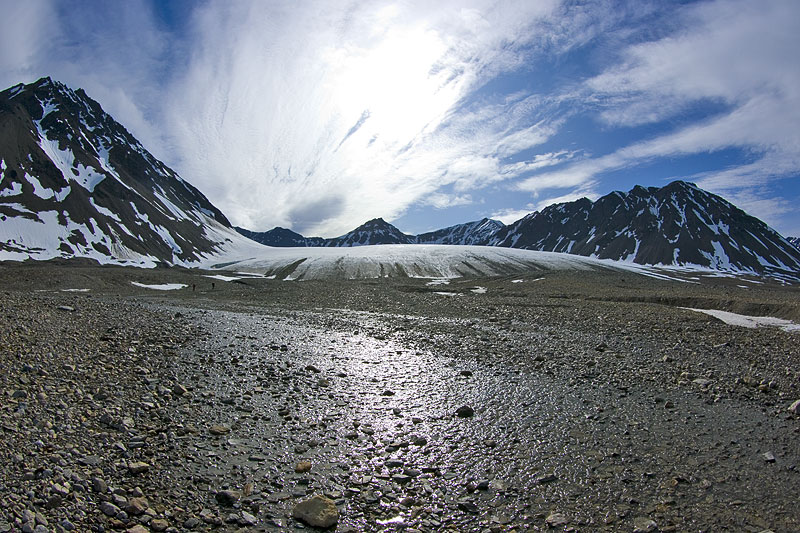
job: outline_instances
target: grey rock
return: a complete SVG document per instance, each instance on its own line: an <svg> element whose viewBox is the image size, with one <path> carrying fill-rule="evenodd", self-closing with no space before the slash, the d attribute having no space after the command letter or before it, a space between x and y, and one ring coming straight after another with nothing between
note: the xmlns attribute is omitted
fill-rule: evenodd
<svg viewBox="0 0 800 533"><path fill-rule="evenodd" d="M474 416L474 409L469 406L465 405L460 407L456 410L456 415L461 418L468 418Z"/></svg>
<svg viewBox="0 0 800 533"><path fill-rule="evenodd" d="M244 526L252 526L256 524L257 520L255 516L245 511L241 511L241 517L239 520L239 525Z"/></svg>
<svg viewBox="0 0 800 533"><path fill-rule="evenodd" d="M221 505L226 506L231 506L235 503L240 499L241 495L238 491L232 490L221 490L216 493L215 496L216 501Z"/></svg>
<svg viewBox="0 0 800 533"><path fill-rule="evenodd" d="M545 520L546 524L550 527L560 527L568 524L570 520L567 516L562 513L557 512L553 512L547 516Z"/></svg>
<svg viewBox="0 0 800 533"><path fill-rule="evenodd" d="M634 533L649 533L656 530L658 526L656 522L647 517L637 517L634 521Z"/></svg>
<svg viewBox="0 0 800 533"><path fill-rule="evenodd" d="M800 415L800 399L799 399L792 403L788 409L788 410L794 414L799 415Z"/></svg>
<svg viewBox="0 0 800 533"><path fill-rule="evenodd" d="M150 464L143 462L133 462L128 465L128 469L131 474L137 475L148 472L150 468Z"/></svg>
<svg viewBox="0 0 800 533"><path fill-rule="evenodd" d="M318 494L297 504L294 508L292 514L293 518L313 527L323 528L328 528L337 524L339 519L339 512L332 500Z"/></svg>
<svg viewBox="0 0 800 533"><path fill-rule="evenodd" d="M101 512L107 516L112 517L116 516L120 511L119 507L109 502L104 502L100 504L100 508Z"/></svg>

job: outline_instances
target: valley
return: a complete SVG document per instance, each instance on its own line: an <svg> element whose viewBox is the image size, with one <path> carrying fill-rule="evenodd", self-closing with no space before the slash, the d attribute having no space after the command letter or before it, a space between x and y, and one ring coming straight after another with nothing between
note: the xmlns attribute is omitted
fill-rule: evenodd
<svg viewBox="0 0 800 533"><path fill-rule="evenodd" d="M534 274L471 278L280 281L225 272L172 268L138 269L75 263L27 262L0 265L5 319L0 330L6 397L1 419L5 439L2 531L44 521L50 530L76 530L280 531L301 526L293 516L298 503L319 493L337 507L336 531L660 531L721 530L790 532L800 527L794 496L798 480L798 333L767 327L752 329L730 325L683 307L714 309L800 321L796 287L739 278L673 274L673 279L656 279L631 272L546 270Z"/></svg>

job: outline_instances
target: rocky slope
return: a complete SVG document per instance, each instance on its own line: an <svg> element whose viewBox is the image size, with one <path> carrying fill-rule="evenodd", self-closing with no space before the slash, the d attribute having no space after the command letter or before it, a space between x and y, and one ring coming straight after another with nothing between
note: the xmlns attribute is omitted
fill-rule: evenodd
<svg viewBox="0 0 800 533"><path fill-rule="evenodd" d="M102 261L119 260L142 264L188 264L220 251L225 243L240 238L232 230L225 216L195 188L154 157L120 124L109 115L81 89L74 90L48 77L28 85L18 85L0 93L0 250L1 258L89 257Z"/></svg>
<svg viewBox="0 0 800 533"><path fill-rule="evenodd" d="M573 202L556 204L531 214L499 231L490 242L498 246L567 253L646 264L681 265L696 265L721 270L738 270L758 273L796 275L800 270L800 252L762 221L751 216L720 197L707 192L690 183L677 181L662 188L636 186L626 193L614 192L592 202L586 198Z"/></svg>
<svg viewBox="0 0 800 533"><path fill-rule="evenodd" d="M493 236L504 227L503 223L492 219L484 218L480 220L452 226L431 232L420 234L417 237L416 242L420 244L439 244L462 245L484 245L488 244Z"/></svg>
<svg viewBox="0 0 800 533"><path fill-rule="evenodd" d="M233 228L242 235L254 241L267 246L278 247L310 247L325 246L326 239L315 237L305 237L300 234L288 229L280 227L276 227L271 230L264 232L255 232L239 227Z"/></svg>

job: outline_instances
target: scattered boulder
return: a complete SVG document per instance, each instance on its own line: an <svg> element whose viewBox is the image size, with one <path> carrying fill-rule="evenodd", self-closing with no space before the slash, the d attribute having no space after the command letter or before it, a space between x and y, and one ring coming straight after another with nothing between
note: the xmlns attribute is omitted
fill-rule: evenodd
<svg viewBox="0 0 800 533"><path fill-rule="evenodd" d="M313 527L323 528L329 528L337 524L339 519L339 513L333 500L317 494L306 500L299 502L294 508L292 514L293 518Z"/></svg>
<svg viewBox="0 0 800 533"><path fill-rule="evenodd" d="M312 463L308 461L299 461L295 466L295 472L298 473L304 473L309 472L312 468Z"/></svg>
<svg viewBox="0 0 800 533"><path fill-rule="evenodd" d="M149 464L145 462L133 462L128 464L128 469L131 474L136 475L148 472L150 468Z"/></svg>
<svg viewBox="0 0 800 533"><path fill-rule="evenodd" d="M552 528L564 526L569 523L569 519L563 514L558 512L554 512L546 517L545 521L548 526Z"/></svg>
<svg viewBox="0 0 800 533"><path fill-rule="evenodd" d="M652 520L647 517L639 517L634 520L634 533L649 533L656 530L658 526L656 522Z"/></svg>
<svg viewBox="0 0 800 533"><path fill-rule="evenodd" d="M150 527L152 531L159 532L166 531L169 527L169 523L164 519L153 519L150 523Z"/></svg>
<svg viewBox="0 0 800 533"><path fill-rule="evenodd" d="M222 490L215 493L215 498L218 503L223 506L232 506L240 499L241 495L238 491L232 490Z"/></svg>
<svg viewBox="0 0 800 533"><path fill-rule="evenodd" d="M456 410L456 415L461 418L468 418L474 416L474 409L469 406L465 405L460 407Z"/></svg>
<svg viewBox="0 0 800 533"><path fill-rule="evenodd" d="M209 428L209 432L211 435L218 436L224 435L230 433L231 429L229 426L221 424L217 425L214 425Z"/></svg>
<svg viewBox="0 0 800 533"><path fill-rule="evenodd" d="M800 399L799 399L794 402L791 405L788 409L791 412L796 415L800 415Z"/></svg>

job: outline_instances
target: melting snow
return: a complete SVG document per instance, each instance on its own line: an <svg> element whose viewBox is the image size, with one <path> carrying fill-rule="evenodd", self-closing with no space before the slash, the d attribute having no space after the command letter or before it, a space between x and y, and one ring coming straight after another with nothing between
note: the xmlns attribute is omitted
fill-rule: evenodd
<svg viewBox="0 0 800 533"><path fill-rule="evenodd" d="M176 290L181 289L187 287L187 285L178 283L158 284L145 284L137 282L132 281L131 284L138 287L157 290L164 290L162 291L171 290Z"/></svg>
<svg viewBox="0 0 800 533"><path fill-rule="evenodd" d="M70 150L60 150L58 141L48 139L42 130L39 121L35 121L39 133L40 139L39 145L45 153L59 170L62 174L65 180L70 180L75 181L90 192L93 192L96 185L100 183L106 176L97 172L93 168L85 166L79 163L75 166L75 156Z"/></svg>
<svg viewBox="0 0 800 533"><path fill-rule="evenodd" d="M204 275L204 277L218 280L227 282L231 282L246 279L253 279L264 278L264 276L249 274L251 273L241 273L237 276L213 275ZM270 277L264 279L274 279L275 275Z"/></svg>
<svg viewBox="0 0 800 533"><path fill-rule="evenodd" d="M476 294L485 294L487 293L487 289L488 288L479 286L472 289L470 291Z"/></svg>
<svg viewBox="0 0 800 533"><path fill-rule="evenodd" d="M800 331L800 325L788 320L772 317L759 317L743 315L719 310L713 310L690 308L682 308L712 316L722 321L726 324L751 328L766 326L778 327L785 331Z"/></svg>
<svg viewBox="0 0 800 533"><path fill-rule="evenodd" d="M16 196L22 194L22 184L19 182L13 182L11 188L7 188L0 191L0 197L5 197Z"/></svg>

